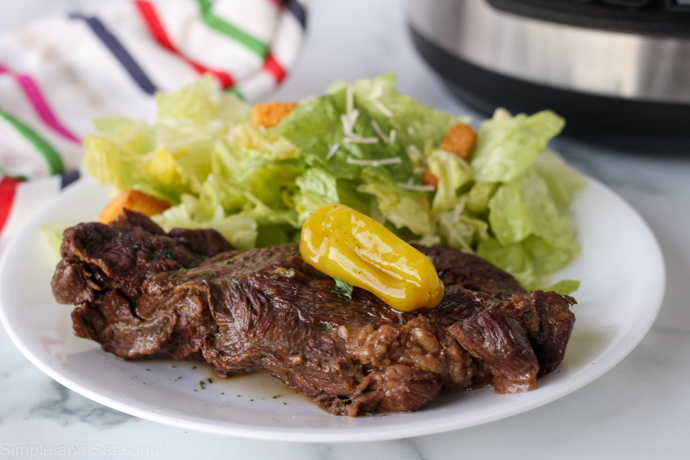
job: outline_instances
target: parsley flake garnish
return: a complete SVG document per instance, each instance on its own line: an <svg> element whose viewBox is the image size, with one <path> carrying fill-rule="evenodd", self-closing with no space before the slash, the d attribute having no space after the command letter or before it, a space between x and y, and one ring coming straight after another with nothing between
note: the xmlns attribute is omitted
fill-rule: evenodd
<svg viewBox="0 0 690 460"><path fill-rule="evenodd" d="M332 291L333 293L341 295L351 299L353 291L353 286L346 282L334 276L335 283L335 287Z"/></svg>
<svg viewBox="0 0 690 460"><path fill-rule="evenodd" d="M177 258L176 254L173 251L169 250L163 250L162 253L165 258L171 260L176 260Z"/></svg>

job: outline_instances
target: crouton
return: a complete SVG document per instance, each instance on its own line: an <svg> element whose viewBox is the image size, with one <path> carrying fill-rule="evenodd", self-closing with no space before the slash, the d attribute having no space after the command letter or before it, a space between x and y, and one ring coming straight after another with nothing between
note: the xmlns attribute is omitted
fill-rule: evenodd
<svg viewBox="0 0 690 460"><path fill-rule="evenodd" d="M252 117L252 121L254 125L268 127L268 128L277 126L298 104L294 103L274 102L268 103L258 104L254 106Z"/></svg>
<svg viewBox="0 0 690 460"><path fill-rule="evenodd" d="M423 178L422 182L426 185L431 185L435 187L439 186L438 185L439 179L428 169L427 169Z"/></svg>
<svg viewBox="0 0 690 460"><path fill-rule="evenodd" d="M144 213L149 217L162 212L170 207L169 203L165 201L135 190L124 190L119 196L106 205L99 217L99 222L106 224L112 221L119 216L123 208Z"/></svg>
<svg viewBox="0 0 690 460"><path fill-rule="evenodd" d="M477 131L472 127L463 123L456 123L448 131L439 149L455 154L465 160L469 160L472 154L477 138Z"/></svg>

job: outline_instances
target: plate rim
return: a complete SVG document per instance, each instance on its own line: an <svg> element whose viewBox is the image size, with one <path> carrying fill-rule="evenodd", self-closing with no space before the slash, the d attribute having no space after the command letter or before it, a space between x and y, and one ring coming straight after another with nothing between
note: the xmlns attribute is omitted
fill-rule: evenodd
<svg viewBox="0 0 690 460"><path fill-rule="evenodd" d="M634 208L616 192L599 181L583 173L589 187L594 187L608 194L641 224L641 229L649 235L653 250L660 268L658 290L655 294L654 308L647 309L643 319L647 319L642 326L630 329L623 337L634 336L634 340L627 340L617 344L604 355L608 358L603 366L597 366L580 378L576 386L566 386L543 396L535 402L519 403L507 410L489 413L471 420L460 420L453 424L442 419L437 422L428 422L421 426L392 426L370 429L366 427L350 428L327 428L323 429L288 427L268 427L257 425L247 425L230 422L224 425L187 420L130 405L90 389L64 375L31 351L16 332L6 314L5 294L0 291L0 320L13 343L28 360L55 381L77 393L109 408L143 419L171 426L203 432L259 440L320 443L327 442L353 442L390 440L436 434L479 425L506 418L540 407L581 389L603 375L617 365L635 349L648 333L659 313L665 294L667 281L665 260L658 241L650 226ZM41 224L44 212L76 188L87 187L96 180L87 176L71 184L43 205L22 227L18 235ZM6 246L0 262L0 281L2 277L11 254L16 245L17 237Z"/></svg>

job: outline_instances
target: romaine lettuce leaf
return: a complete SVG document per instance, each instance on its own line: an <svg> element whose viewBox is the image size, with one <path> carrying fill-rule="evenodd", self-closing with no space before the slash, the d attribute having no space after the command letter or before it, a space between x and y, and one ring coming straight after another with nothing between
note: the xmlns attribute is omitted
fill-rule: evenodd
<svg viewBox="0 0 690 460"><path fill-rule="evenodd" d="M580 282L575 280L569 280L565 279L558 282L552 285L548 286L544 286L540 287L540 290L547 291L552 291L562 295L566 295L570 294L578 289L580 285Z"/></svg>
<svg viewBox="0 0 690 460"><path fill-rule="evenodd" d="M580 285L579 281L569 280L562 280L550 286L544 284L543 279L540 275L537 268L541 262L534 257L534 253L530 251L530 240L520 243L503 245L492 238L480 241L476 254L487 260L496 266L510 273L528 290L537 290L552 291L562 294L569 294L578 289ZM548 273L552 273L563 267L559 266Z"/></svg>
<svg viewBox="0 0 690 460"><path fill-rule="evenodd" d="M182 195L182 202L178 205L170 208L160 214L154 216L151 218L165 230L169 231L174 228L213 228L220 232L233 246L242 249L252 249L255 245L258 233L256 219L244 213L240 213L227 216L219 205L210 217L200 221L193 217L199 214L196 208L199 204L199 200L190 195Z"/></svg>
<svg viewBox="0 0 690 460"><path fill-rule="evenodd" d="M169 93L156 92L156 100L158 107L158 120L174 120L187 124L205 125L214 124L221 124L229 122L236 124L250 122L251 108L234 94L220 92L212 76L207 74L196 82L186 86L177 91Z"/></svg>
<svg viewBox="0 0 690 460"><path fill-rule="evenodd" d="M463 185L467 184L473 180L473 174L469 165L463 159L456 155L440 150L433 150L427 158L429 170L435 175L438 180L437 188L433 198L431 212L435 215L442 213L451 209L458 204L458 191Z"/></svg>
<svg viewBox="0 0 690 460"><path fill-rule="evenodd" d="M581 190L586 186L586 182L580 174L565 163L565 162L558 154L551 150L547 149L538 157L534 164L534 169L542 178L546 183L550 195L561 211L566 211L571 204L572 198L577 191Z"/></svg>
<svg viewBox="0 0 690 460"><path fill-rule="evenodd" d="M533 289L538 282L534 264L525 249L521 243L502 244L494 238L488 238L479 242L476 253L479 256L487 260L496 266L510 273L527 289Z"/></svg>
<svg viewBox="0 0 690 460"><path fill-rule="evenodd" d="M358 99L353 96L352 111L347 111L348 90L344 89L336 93L319 97L299 106L273 130L284 137L299 149L307 162L312 166L326 169L338 178L356 180L363 174L375 175L391 183L405 183L412 175L413 166L403 147L399 141L387 142L381 138L374 127L370 113L360 104ZM357 116L351 128L351 133L345 134L343 117L356 112ZM379 128L384 132L391 132L385 125Z"/></svg>
<svg viewBox="0 0 690 460"><path fill-rule="evenodd" d="M466 195L461 198L456 206L452 209L439 215L437 219L437 232L441 237L441 242L445 245L467 252L473 252L480 241L485 240L489 238L488 230L489 226L485 220L472 217L466 213L467 196Z"/></svg>
<svg viewBox="0 0 690 460"><path fill-rule="evenodd" d="M162 147L151 154L143 161L142 170L150 179L156 183L159 193L163 194L170 202L177 202L181 194L199 190L192 190L190 174L180 165L167 148Z"/></svg>
<svg viewBox="0 0 690 460"><path fill-rule="evenodd" d="M369 80L361 80L353 84L339 83L333 86L329 94L309 100L299 106L273 130L297 146L310 165L322 167L339 178L357 180L363 175L370 175L391 183L407 183L410 179L414 185L421 185L419 178L412 173L414 166L407 152L410 145L423 152L428 142L438 146L451 125L457 121L457 117L420 104L411 97L398 94L395 88L395 77L390 74ZM351 132L346 133L347 125L351 125ZM382 165L376 165L375 161L382 161Z"/></svg>
<svg viewBox="0 0 690 460"><path fill-rule="evenodd" d="M357 188L359 192L373 195L377 198L378 208L385 218L399 229L405 227L417 235L425 235L432 231L430 212L429 194L412 192L400 188L387 182L368 176L364 176L364 183Z"/></svg>
<svg viewBox="0 0 690 460"><path fill-rule="evenodd" d="M509 182L517 179L527 172L541 152L545 150L548 141L559 133L563 128L565 123L563 119L548 109L530 116L522 114L512 117L504 111L497 111L493 118L485 121L481 125L471 162L477 181L490 182Z"/></svg>
<svg viewBox="0 0 690 460"><path fill-rule="evenodd" d="M143 122L114 117L94 121L102 136L88 135L84 141L84 163L88 172L97 178L101 184L112 185L119 189L133 188L166 200L174 204L179 203L182 195L188 193L199 194L213 167L212 154L218 141L226 137L237 124L249 122L251 109L234 95L220 94L212 78L208 76L175 92L167 94L160 93L156 96L159 107L158 121L153 129Z"/></svg>
<svg viewBox="0 0 690 460"><path fill-rule="evenodd" d="M59 258L61 257L60 249L63 239L63 232L71 226L61 221L53 221L42 224L40 228L40 232L47 242L55 255Z"/></svg>
<svg viewBox="0 0 690 460"><path fill-rule="evenodd" d="M408 241L441 244L476 253L516 276L529 290L542 287L544 278L567 264L580 251L567 214L574 194L585 181L554 153L546 149L547 141L562 129L564 120L549 111L513 116L501 109L481 124L471 163L438 149L447 131L460 118L423 105L397 92L395 77L389 74L372 79L334 85L328 93L298 105L276 128L268 129L250 124L250 107L232 95L220 93L209 76L172 94L158 94L159 116L153 128L141 121L115 117L96 121L99 136L90 135L85 138L85 167L103 184L136 189L169 201L173 206L153 219L164 227L216 228L238 249L297 241L302 224L312 211L326 204L343 203L374 218ZM434 192L421 180L427 167L439 180ZM563 292L573 289L575 282L563 280L552 287Z"/></svg>
<svg viewBox="0 0 690 460"><path fill-rule="evenodd" d="M143 155L155 149L156 137L154 130L143 120L132 120L121 117L108 117L94 120L94 124L99 133L113 142L130 154L135 155Z"/></svg>
<svg viewBox="0 0 690 460"><path fill-rule="evenodd" d="M520 242L532 234L540 236L549 241L554 240L570 232L570 224L568 216L562 216L553 200L550 196L548 188L543 178L532 170L518 179L501 185L489 201L489 222L493 232L499 242L503 244L508 244Z"/></svg>
<svg viewBox="0 0 690 460"><path fill-rule="evenodd" d="M88 173L97 179L100 185L111 185L117 188L124 188L131 187L136 181L137 172L140 168L141 160L140 156L126 152L121 148L113 140L103 137L87 134L84 139L83 146L85 151L83 160L84 166Z"/></svg>
<svg viewBox="0 0 690 460"><path fill-rule="evenodd" d="M295 197L296 210L298 211L300 224L304 222L312 212L322 206L341 202L338 187L337 178L321 168L309 168L305 174L295 181L300 191Z"/></svg>
<svg viewBox="0 0 690 460"><path fill-rule="evenodd" d="M361 79L350 85L345 82L336 82L329 88L329 93L336 93L350 86L359 103L366 109L372 119L379 123L386 133L395 130L398 143L406 150L412 144L420 151L425 151L427 144L434 146L439 146L447 132L452 125L459 121L458 117L421 104L412 97L399 94L396 88L396 78L394 74L388 73L372 79Z"/></svg>
<svg viewBox="0 0 690 460"><path fill-rule="evenodd" d="M476 182L469 191L467 195L467 201L466 206L468 211L476 215L483 215L488 213L488 205L490 200L498 187L498 183L484 182Z"/></svg>

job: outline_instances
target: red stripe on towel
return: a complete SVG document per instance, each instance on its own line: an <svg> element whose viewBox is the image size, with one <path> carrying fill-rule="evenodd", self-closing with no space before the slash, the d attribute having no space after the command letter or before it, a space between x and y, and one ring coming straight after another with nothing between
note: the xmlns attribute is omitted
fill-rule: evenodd
<svg viewBox="0 0 690 460"><path fill-rule="evenodd" d="M1 233L6 223L13 205L18 184L23 180L10 177L4 177L0 182L0 233Z"/></svg>
<svg viewBox="0 0 690 460"><path fill-rule="evenodd" d="M285 70L277 60L270 54L268 54L265 61L264 69L274 76L278 85L285 78L287 74Z"/></svg>
<svg viewBox="0 0 690 460"><path fill-rule="evenodd" d="M178 56L189 64L200 74L210 73L220 82L224 89L234 86L234 80L227 72L210 69L186 56L176 48L170 39L154 7L149 1L143 0L136 0L135 3L141 15L155 39L164 47Z"/></svg>

